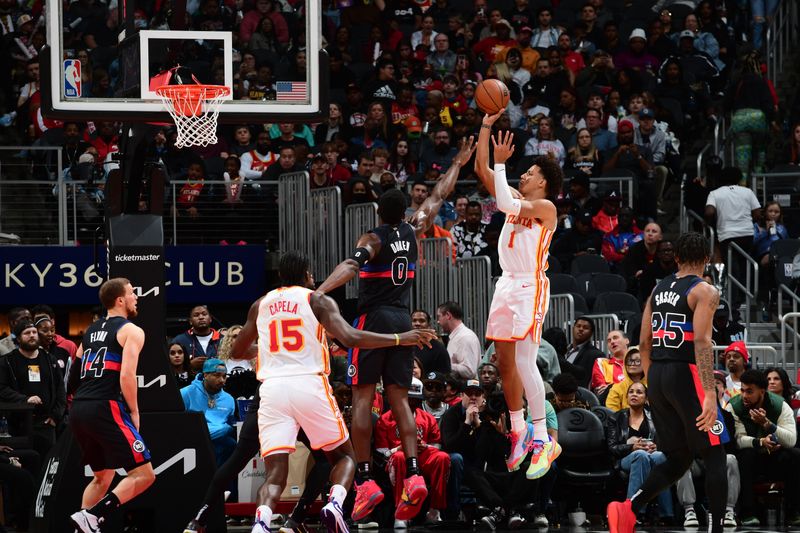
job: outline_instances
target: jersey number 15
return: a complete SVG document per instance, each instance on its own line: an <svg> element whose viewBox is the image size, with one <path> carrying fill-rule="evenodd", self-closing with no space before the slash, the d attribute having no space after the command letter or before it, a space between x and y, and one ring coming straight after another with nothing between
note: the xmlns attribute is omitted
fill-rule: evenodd
<svg viewBox="0 0 800 533"><path fill-rule="evenodd" d="M302 350L304 346L304 338L302 332L298 330L303 326L303 321L299 318L291 319L274 320L269 323L269 349L271 353L276 353L282 349L288 352L297 352Z"/></svg>

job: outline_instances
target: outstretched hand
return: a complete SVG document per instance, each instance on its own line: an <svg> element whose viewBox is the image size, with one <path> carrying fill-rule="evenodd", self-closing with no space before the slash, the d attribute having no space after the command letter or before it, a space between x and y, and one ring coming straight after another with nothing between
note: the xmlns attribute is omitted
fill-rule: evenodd
<svg viewBox="0 0 800 533"><path fill-rule="evenodd" d="M503 108L493 115L485 114L482 120L482 124L486 125L491 126L505 113L505 108Z"/></svg>
<svg viewBox="0 0 800 533"><path fill-rule="evenodd" d="M415 329L399 334L400 345L407 346L416 346L420 348L426 347L431 348L431 341L438 337L434 329Z"/></svg>
<svg viewBox="0 0 800 533"><path fill-rule="evenodd" d="M510 158L514 151L514 147L513 143L514 135L510 130L505 132L498 132L497 136L492 136L492 142L494 150L494 160L496 164L503 164Z"/></svg>
<svg viewBox="0 0 800 533"><path fill-rule="evenodd" d="M453 161L454 164L464 165L470 158L476 147L474 136L470 136L465 138L460 141L460 149Z"/></svg>

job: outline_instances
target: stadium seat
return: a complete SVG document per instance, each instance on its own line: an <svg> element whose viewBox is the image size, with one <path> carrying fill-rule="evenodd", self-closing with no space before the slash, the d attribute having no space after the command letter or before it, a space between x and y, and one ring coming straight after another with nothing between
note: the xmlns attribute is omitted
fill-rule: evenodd
<svg viewBox="0 0 800 533"><path fill-rule="evenodd" d="M618 291L620 292L607 292L597 295L593 307L593 312L610 314L611 313L620 314L620 312L628 312L641 314L641 307L636 297L626 292Z"/></svg>
<svg viewBox="0 0 800 533"><path fill-rule="evenodd" d="M594 254L586 254L573 257L571 264L571 274L576 277L581 274L588 273L598 273L596 272L607 273L610 271L608 263L602 256Z"/></svg>
<svg viewBox="0 0 800 533"><path fill-rule="evenodd" d="M578 291L583 295L586 300L588 305L592 308L597 295L608 292L625 292L627 288L627 283L624 277L617 274L609 273L586 273L576 277Z"/></svg>
<svg viewBox="0 0 800 533"><path fill-rule="evenodd" d="M573 298L575 311L576 316L579 316L589 314L589 308L584 298L580 293L575 292L571 294Z"/></svg>
<svg viewBox="0 0 800 533"><path fill-rule="evenodd" d="M598 397L592 392L588 389L583 387L578 387L578 390L576 394L576 398L581 401L585 402L590 408L598 407L600 404Z"/></svg>
<svg viewBox="0 0 800 533"><path fill-rule="evenodd" d="M599 418L603 424L604 428L615 421L617 413L611 409L607 407L598 405L591 408L592 413Z"/></svg>
<svg viewBox="0 0 800 533"><path fill-rule="evenodd" d="M578 408L569 408L558 413L558 440L563 450L558 462L559 483L570 497L574 498L573 492L584 494L588 491L603 490L613 474L611 458L607 448L603 424L598 417L589 410Z"/></svg>
<svg viewBox="0 0 800 533"><path fill-rule="evenodd" d="M548 264L547 274L562 273L562 266L559 260L553 255L548 255L547 266Z"/></svg>
<svg viewBox="0 0 800 533"><path fill-rule="evenodd" d="M550 294L562 294L579 292L579 288L574 277L570 274L556 273L550 274L548 271L548 277L550 281Z"/></svg>

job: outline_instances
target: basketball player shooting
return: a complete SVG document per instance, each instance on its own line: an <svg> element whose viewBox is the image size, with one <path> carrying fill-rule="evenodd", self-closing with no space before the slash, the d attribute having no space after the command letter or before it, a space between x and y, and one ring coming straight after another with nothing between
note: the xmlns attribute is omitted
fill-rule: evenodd
<svg viewBox="0 0 800 533"><path fill-rule="evenodd" d="M233 354L249 354L253 343L258 340L257 378L261 381L258 417L261 456L265 458L267 478L259 491L259 502L252 533L268 533L272 514L286 485L288 473L288 454L294 451L299 429L303 428L313 449L323 449L333 467L329 477L332 485L328 502L321 511L321 518L329 533L348 533L348 525L341 510L355 473L355 454L343 419L328 383L329 363L327 331L346 346L375 349L393 346L429 346L436 333L430 329L405 331L398 333L375 333L354 329L343 319L334 300L318 292L313 292L314 282L308 258L296 252L288 252L281 257L279 271L282 286L256 301L250 308L247 319L232 348Z"/></svg>
<svg viewBox="0 0 800 533"><path fill-rule="evenodd" d="M484 116L478 141L475 169L488 191L496 198L498 209L507 214L498 245L499 260L504 274L497 283L488 319L487 338L495 342L506 401L511 421L511 450L506 464L510 472L519 469L529 452L533 452L526 476L530 479L537 479L545 475L561 451L560 446L547 435L545 417L545 389L536 362L545 317L549 304L549 281L545 274L550 243L557 224L556 206L546 198L560 192L564 175L555 159L545 156L536 158L533 165L520 177L519 191L511 190L506 179L505 163L514 152L514 137L511 132L499 133L491 139L494 149L494 171L488 167L488 156L492 125L503 114L502 110L495 114ZM533 430L526 424L523 412L523 387L532 417Z"/></svg>
<svg viewBox="0 0 800 533"><path fill-rule="evenodd" d="M639 491L626 501L610 503L607 510L610 533L632 533L635 529L636 511L680 479L697 456L703 459L706 469L705 487L710 506L709 529L710 533L722 533L727 497L726 453L723 446L729 439L717 401L715 381L713 375L712 322L720 298L717 289L702 279L704 268L709 260L709 242L700 234L694 232L681 235L676 244L676 258L679 268L677 272L664 278L656 285L644 309L639 347L642 365L648 380L648 396L660 448L667 457L667 461L653 468Z"/></svg>

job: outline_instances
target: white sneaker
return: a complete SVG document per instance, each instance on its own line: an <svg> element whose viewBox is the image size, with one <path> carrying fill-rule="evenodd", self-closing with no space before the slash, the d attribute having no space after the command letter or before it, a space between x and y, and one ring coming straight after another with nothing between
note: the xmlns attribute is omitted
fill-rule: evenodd
<svg viewBox="0 0 800 533"><path fill-rule="evenodd" d="M545 515L543 514L537 514L534 518L533 523L535 527L541 528L545 528L549 527L549 522Z"/></svg>
<svg viewBox="0 0 800 533"><path fill-rule="evenodd" d="M379 529L379 524L375 521L367 518L360 521L356 522L357 529L363 529L367 530L372 529Z"/></svg>
<svg viewBox="0 0 800 533"><path fill-rule="evenodd" d="M334 501L329 501L322 509L320 513L320 518L327 529L328 533L349 533L349 529L343 515L343 511L338 503Z"/></svg>
<svg viewBox="0 0 800 533"><path fill-rule="evenodd" d="M691 527L699 527L699 522L697 518L696 513L694 509L686 510L684 520L683 526L686 528Z"/></svg>
<svg viewBox="0 0 800 533"><path fill-rule="evenodd" d="M724 518L723 525L726 528L734 528L738 527L735 515L733 511L726 511Z"/></svg>
<svg viewBox="0 0 800 533"><path fill-rule="evenodd" d="M407 529L407 523L405 520L401 520L395 519L394 522L394 529L403 529L403 530Z"/></svg>
<svg viewBox="0 0 800 533"><path fill-rule="evenodd" d="M80 533L100 533L100 525L103 521L102 518L96 516L85 509L72 514L70 520Z"/></svg>

